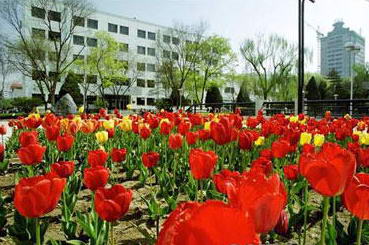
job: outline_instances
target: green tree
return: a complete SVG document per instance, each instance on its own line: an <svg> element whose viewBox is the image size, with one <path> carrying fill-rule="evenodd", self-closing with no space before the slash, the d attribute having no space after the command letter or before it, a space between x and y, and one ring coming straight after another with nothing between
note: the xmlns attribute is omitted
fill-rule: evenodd
<svg viewBox="0 0 369 245"><path fill-rule="evenodd" d="M243 82L240 88L240 90L237 97L236 101L240 103L244 103L251 102L251 100L249 96L247 85L247 82Z"/></svg>
<svg viewBox="0 0 369 245"><path fill-rule="evenodd" d="M308 100L319 100L320 98L319 88L318 88L316 80L314 76L312 76L306 86L305 91L306 91L305 96Z"/></svg>
<svg viewBox="0 0 369 245"><path fill-rule="evenodd" d="M354 68L355 75L354 80L353 86L354 98L368 98L369 95L368 90L366 86L369 82L369 66L367 65L355 65Z"/></svg>
<svg viewBox="0 0 369 245"><path fill-rule="evenodd" d="M203 101L205 93L205 91L209 86L209 82L215 79L219 80L225 75L227 70L232 67L236 58L235 54L233 52L229 41L225 38L218 36L210 36L204 40L200 43L199 58L199 62L196 63L196 72L193 72L190 80L188 80L189 83L193 83L193 88L195 92L195 100L199 103Z"/></svg>
<svg viewBox="0 0 369 245"><path fill-rule="evenodd" d="M72 72L70 72L67 76L64 83L60 89L59 96L61 97L65 95L66 94L70 94L77 106L78 104L79 106L84 104L83 97L83 96L79 87L79 83L80 85L82 82L83 77L79 76L76 74Z"/></svg>
<svg viewBox="0 0 369 245"><path fill-rule="evenodd" d="M108 90L112 91L116 99L124 85L128 87L128 82L129 80L126 74L128 69L127 61L123 60L122 55L119 50L120 47L118 42L108 33L104 31L98 31L95 35L98 40L98 46L91 49L86 62L87 70L93 74L97 74L99 81L97 87L98 93L102 100L105 100L105 95Z"/></svg>
<svg viewBox="0 0 369 245"><path fill-rule="evenodd" d="M345 88L344 83L342 79L338 73L335 69L332 69L329 73L327 77L328 80L330 84L329 89L329 90L333 92L333 93L331 96L331 98L335 96L336 94L338 97L338 99L347 99L350 97L349 93L351 92Z"/></svg>
<svg viewBox="0 0 369 245"><path fill-rule="evenodd" d="M205 103L222 103L223 101L223 99L219 89L217 86L213 85L208 89L205 100Z"/></svg>
<svg viewBox="0 0 369 245"><path fill-rule="evenodd" d="M272 35L267 38L260 36L254 39L245 40L240 50L248 68L256 74L257 79L254 80L253 91L255 95L260 96L265 100L267 100L276 88L277 84L284 80L288 75L297 62L297 49L296 45L290 43L285 39L277 35Z"/></svg>
<svg viewBox="0 0 369 245"><path fill-rule="evenodd" d="M320 99L324 100L325 99L329 99L329 92L328 90L329 88L327 84L326 80L322 80L319 82L318 89L320 97Z"/></svg>

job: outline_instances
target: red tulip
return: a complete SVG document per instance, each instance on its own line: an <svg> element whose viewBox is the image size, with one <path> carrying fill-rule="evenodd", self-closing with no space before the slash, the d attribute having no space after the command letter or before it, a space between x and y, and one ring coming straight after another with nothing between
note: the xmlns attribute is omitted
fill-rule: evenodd
<svg viewBox="0 0 369 245"><path fill-rule="evenodd" d="M357 159L356 157L357 161L357 164L364 167L369 167L369 148L364 149L360 148L359 148L356 153Z"/></svg>
<svg viewBox="0 0 369 245"><path fill-rule="evenodd" d="M84 185L89 189L93 191L97 190L98 188L103 187L107 184L109 177L109 173L107 169L105 167L101 166L95 166L97 167L93 167L84 169L84 177L83 182L84 180Z"/></svg>
<svg viewBox="0 0 369 245"><path fill-rule="evenodd" d="M110 188L99 188L95 193L95 198L94 202L96 211L98 215L101 219L106 221L111 222L118 220L126 214L129 208L132 198L132 194L131 190L125 188L121 185L115 185Z"/></svg>
<svg viewBox="0 0 369 245"><path fill-rule="evenodd" d="M250 150L252 147L253 140L252 139L252 135L247 131L242 131L239 133L239 137L238 144L240 149L245 150Z"/></svg>
<svg viewBox="0 0 369 245"><path fill-rule="evenodd" d="M104 166L109 156L109 154L104 151L100 149L98 150L90 151L89 150L87 159L90 166L93 167L100 166Z"/></svg>
<svg viewBox="0 0 369 245"><path fill-rule="evenodd" d="M274 141L271 148L272 152L274 158L282 158L286 156L291 150L291 146L289 142L285 140L277 140L279 141Z"/></svg>
<svg viewBox="0 0 369 245"><path fill-rule="evenodd" d="M25 147L21 147L18 151L17 154L22 164L27 165L34 165L39 163L42 162L43 157L46 150L46 147L44 147L38 144L31 144Z"/></svg>
<svg viewBox="0 0 369 245"><path fill-rule="evenodd" d="M166 121L162 121L160 124L160 134L165 135L169 135L169 133L170 133L172 129L172 125L171 123Z"/></svg>
<svg viewBox="0 0 369 245"><path fill-rule="evenodd" d="M35 129L39 127L41 125L42 121L42 119L40 118L36 118L38 117L30 116L32 117L28 117L24 119L24 124L27 128L31 129Z"/></svg>
<svg viewBox="0 0 369 245"><path fill-rule="evenodd" d="M213 177L213 181L218 192L228 195L229 191L237 188L239 184L239 182L242 177L240 173L236 171L231 171L227 169L223 169L220 173L214 175Z"/></svg>
<svg viewBox="0 0 369 245"><path fill-rule="evenodd" d="M285 178L289 180L296 180L298 177L299 172L298 171L298 165L296 164L292 164L294 165L287 165L283 167L283 170Z"/></svg>
<svg viewBox="0 0 369 245"><path fill-rule="evenodd" d="M341 195L356 171L356 161L354 156L352 153L336 144L330 143L325 143L322 147L320 152L308 153L304 153L300 156L299 167L301 175L305 177L315 191L324 196L334 196Z"/></svg>
<svg viewBox="0 0 369 245"><path fill-rule="evenodd" d="M274 229L277 234L282 235L286 235L288 232L288 227L289 221L287 212L284 210L282 210L280 214L280 216L277 224Z"/></svg>
<svg viewBox="0 0 369 245"><path fill-rule="evenodd" d="M111 129L106 129L106 130L108 133L108 138L113 138L115 134L115 128L109 128Z"/></svg>
<svg viewBox="0 0 369 245"><path fill-rule="evenodd" d="M251 170L254 171L258 171L268 176L272 173L273 169L273 165L271 161L271 160L268 159L264 157L260 157L256 159L251 163Z"/></svg>
<svg viewBox="0 0 369 245"><path fill-rule="evenodd" d="M211 135L210 137L210 131L208 130L203 129L198 131L199 137L202 141L206 141L206 140L210 139Z"/></svg>
<svg viewBox="0 0 369 245"><path fill-rule="evenodd" d="M358 173L352 178L343 194L343 201L345 206L351 213L357 217L362 220L369 220L369 201L368 203L369 197L369 174L365 173Z"/></svg>
<svg viewBox="0 0 369 245"><path fill-rule="evenodd" d="M50 141L56 141L58 136L59 136L60 132L60 126L57 124L52 124L54 125L46 126L45 127L45 134L46 138Z"/></svg>
<svg viewBox="0 0 369 245"><path fill-rule="evenodd" d="M250 245L255 244L260 244L259 236L256 234L254 225L252 221L244 216L240 210L233 208L226 204L220 201L208 201L204 203L197 203L189 202L180 204L169 216L160 232L156 245L165 245L169 244L182 245L205 245L217 245L246 244Z"/></svg>
<svg viewBox="0 0 369 245"><path fill-rule="evenodd" d="M198 138L198 133L196 132L187 132L186 135L186 140L188 145L192 145L195 144Z"/></svg>
<svg viewBox="0 0 369 245"><path fill-rule="evenodd" d="M7 129L5 125L0 125L0 135L5 135L7 133Z"/></svg>
<svg viewBox="0 0 369 245"><path fill-rule="evenodd" d="M262 150L261 150L259 154L261 158L262 157L266 158L270 160L273 158L273 154L271 149L264 149Z"/></svg>
<svg viewBox="0 0 369 245"><path fill-rule="evenodd" d="M231 140L231 135L232 129L230 125L230 123L228 119L223 119L225 120L221 120L219 123L213 122L211 122L210 127L210 132L211 136L215 143L219 145L223 145L229 143Z"/></svg>
<svg viewBox="0 0 369 245"><path fill-rule="evenodd" d="M127 152L128 151L124 148L120 149L114 148L113 149L111 153L111 157L113 162L119 163L125 161Z"/></svg>
<svg viewBox="0 0 369 245"><path fill-rule="evenodd" d="M177 128L178 133L179 133L184 136L190 131L192 124L191 126L191 122L187 121L182 121L178 126L178 130Z"/></svg>
<svg viewBox="0 0 369 245"><path fill-rule="evenodd" d="M218 159L218 156L212 151L204 151L201 149L191 149L189 157L189 163L191 172L193 177L198 180L210 178L211 174L215 167L215 165Z"/></svg>
<svg viewBox="0 0 369 245"><path fill-rule="evenodd" d="M19 181L15 188L15 194L14 203L15 207L19 213L23 216L30 218L36 218L44 215L52 211L56 206L59 200L63 190L66 183L66 179L57 177L54 173L50 173L46 175L28 178L24 178Z"/></svg>
<svg viewBox="0 0 369 245"><path fill-rule="evenodd" d="M246 216L250 217L254 222L257 233L266 233L273 229L279 220L280 214L287 202L287 196L284 185L277 174L266 177L264 174L254 171L242 174L245 176L240 182L239 187L235 190L233 195L229 195L230 204L234 207L240 208Z"/></svg>
<svg viewBox="0 0 369 245"><path fill-rule="evenodd" d="M159 153L155 152L147 152L142 154L142 161L144 166L148 168L150 168L156 166L158 161L159 161L160 157Z"/></svg>
<svg viewBox="0 0 369 245"><path fill-rule="evenodd" d="M182 138L183 138L181 134L171 134L169 137L169 148L174 150L178 149L182 147Z"/></svg>
<svg viewBox="0 0 369 245"><path fill-rule="evenodd" d="M75 164L74 161L62 161L52 164L51 167L52 171L56 173L59 177L66 178L67 178L73 174L75 168Z"/></svg>
<svg viewBox="0 0 369 245"><path fill-rule="evenodd" d="M142 126L139 131L140 137L145 140L150 137L151 133L151 132L150 128L146 127L147 126Z"/></svg>
<svg viewBox="0 0 369 245"><path fill-rule="evenodd" d="M19 142L21 147L24 147L31 144L38 144L38 135L37 131L27 131L19 134Z"/></svg>
<svg viewBox="0 0 369 245"><path fill-rule="evenodd" d="M3 144L0 144L0 162L3 162L4 160L5 152L5 148Z"/></svg>
<svg viewBox="0 0 369 245"><path fill-rule="evenodd" d="M74 137L71 135L65 135L61 136L58 136L56 141L57 145L57 149L62 152L66 152L70 150L73 145L74 141Z"/></svg>

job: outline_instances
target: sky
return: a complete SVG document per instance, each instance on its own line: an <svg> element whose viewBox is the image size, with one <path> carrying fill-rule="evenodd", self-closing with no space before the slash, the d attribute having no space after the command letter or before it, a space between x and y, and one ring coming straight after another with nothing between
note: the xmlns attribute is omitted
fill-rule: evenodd
<svg viewBox="0 0 369 245"><path fill-rule="evenodd" d="M216 34L228 38L234 50L238 52L240 46L245 39L254 37L259 34L269 35L275 33L297 44L298 38L298 0L91 0L95 5L97 10L108 12L138 19L170 27L176 22L184 23L189 25L204 21L209 25L208 34ZM333 29L332 25L337 20L343 20L346 26L360 33L367 40L366 61L369 61L369 0L316 0L314 4L306 0L305 9L305 22L311 25L305 25L305 44L314 54L313 60L308 66L308 71L317 71L317 47L316 29L325 34ZM239 67L244 67L241 59Z"/></svg>

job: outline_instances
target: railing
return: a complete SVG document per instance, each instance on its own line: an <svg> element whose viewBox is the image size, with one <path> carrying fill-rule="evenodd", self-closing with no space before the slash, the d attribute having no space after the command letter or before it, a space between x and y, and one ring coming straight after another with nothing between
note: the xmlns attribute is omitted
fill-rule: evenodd
<svg viewBox="0 0 369 245"><path fill-rule="evenodd" d="M274 102L264 102L263 104L263 108L262 108L265 113L265 115L270 116L280 113L289 115L295 113L295 102L293 101L289 101L285 102L281 101L278 101Z"/></svg>
<svg viewBox="0 0 369 245"><path fill-rule="evenodd" d="M352 111L351 115L356 118L358 118L369 115L369 99L356 99L352 100L346 99L342 99L340 100L308 100L304 102L304 110L305 114L316 117L322 117L326 111L330 111L332 116L336 117L340 117L350 113L350 105L352 102Z"/></svg>
<svg viewBox="0 0 369 245"><path fill-rule="evenodd" d="M194 104L189 107L186 111L188 112L199 113L203 112L204 113L208 113L213 112L217 113L226 112L232 112L236 109L234 108L238 108L241 110L241 114L243 115L252 116L250 115L255 115L255 102L232 102L228 103L212 103Z"/></svg>

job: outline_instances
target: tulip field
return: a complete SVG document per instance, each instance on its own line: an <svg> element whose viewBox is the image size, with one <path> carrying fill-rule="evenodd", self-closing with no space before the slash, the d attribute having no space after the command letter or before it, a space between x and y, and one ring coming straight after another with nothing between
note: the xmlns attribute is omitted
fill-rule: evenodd
<svg viewBox="0 0 369 245"><path fill-rule="evenodd" d="M369 244L369 160L369 117L355 119L347 115L341 118L333 118L328 111L320 120L304 115L288 115L278 114L266 118L261 111L254 117L242 117L239 110L228 114L196 114L184 112L161 112L124 116L116 109L111 115L101 108L99 113L59 116L49 113L41 115L34 113L27 117L9 121L8 126L0 126L0 136L12 129L12 135L0 143L0 244L82 244L101 245L105 244L180 245L320 244L327 245Z"/></svg>

